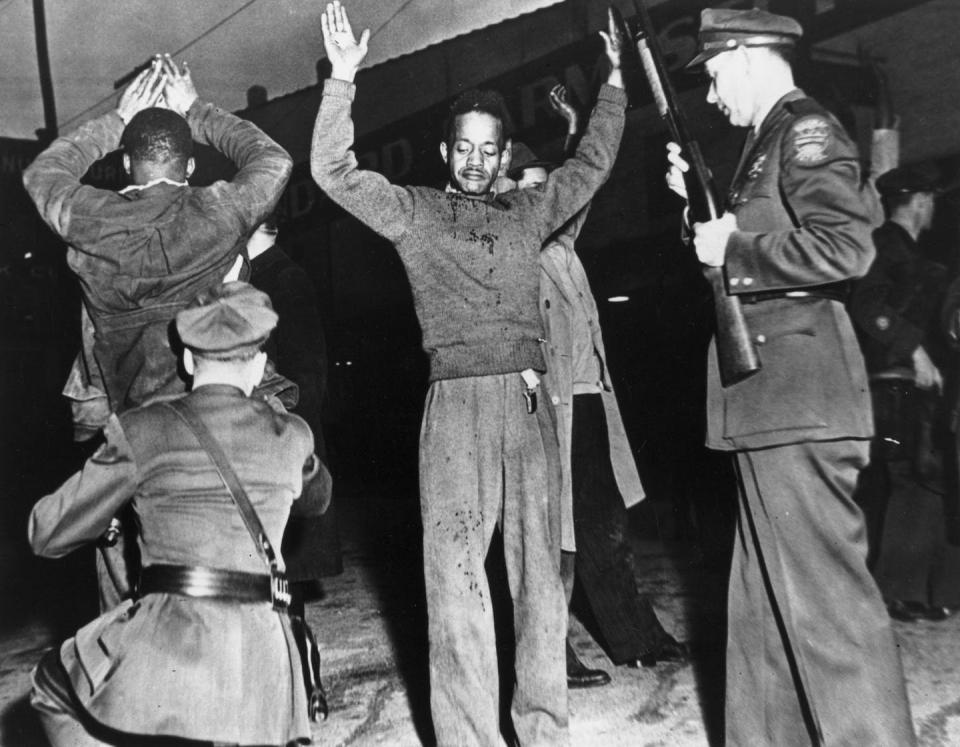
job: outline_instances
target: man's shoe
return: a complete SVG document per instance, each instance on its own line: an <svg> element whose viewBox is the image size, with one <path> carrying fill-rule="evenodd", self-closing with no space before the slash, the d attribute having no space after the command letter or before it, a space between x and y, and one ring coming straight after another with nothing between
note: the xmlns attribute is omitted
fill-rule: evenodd
<svg viewBox="0 0 960 747"><path fill-rule="evenodd" d="M568 689L579 689L606 685L611 681L611 677L606 671L598 669L591 669L582 663L568 640L566 644L566 666Z"/></svg>
<svg viewBox="0 0 960 747"><path fill-rule="evenodd" d="M887 603L887 608L889 616L893 619L904 622L916 622L920 616L912 603L905 602L901 600L892 600Z"/></svg>
<svg viewBox="0 0 960 747"><path fill-rule="evenodd" d="M637 660L628 663L629 666L636 668L652 668L662 661L682 663L688 661L690 655L688 644L678 641L667 633L664 639L652 650L640 656Z"/></svg>
<svg viewBox="0 0 960 747"><path fill-rule="evenodd" d="M955 610L946 606L927 606L924 610L922 617L927 620L939 622L945 620L953 615Z"/></svg>

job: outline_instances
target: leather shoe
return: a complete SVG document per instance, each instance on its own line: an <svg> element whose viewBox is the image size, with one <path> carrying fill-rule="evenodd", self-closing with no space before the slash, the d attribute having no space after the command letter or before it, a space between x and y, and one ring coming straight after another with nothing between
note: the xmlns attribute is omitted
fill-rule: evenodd
<svg viewBox="0 0 960 747"><path fill-rule="evenodd" d="M582 663L568 640L566 647L566 664L568 689L579 689L606 685L611 681L611 677L606 671L598 669L591 669Z"/></svg>
<svg viewBox="0 0 960 747"><path fill-rule="evenodd" d="M636 660L628 663L629 666L636 668L654 668L658 663L667 661L682 663L688 661L690 655L689 648L686 643L678 641L669 634L665 634L661 642L652 650L642 655Z"/></svg>
<svg viewBox="0 0 960 747"><path fill-rule="evenodd" d="M893 619L904 622L915 622L919 619L919 615L915 609L911 607L911 603L900 600L892 600L887 603L887 608L889 616Z"/></svg>

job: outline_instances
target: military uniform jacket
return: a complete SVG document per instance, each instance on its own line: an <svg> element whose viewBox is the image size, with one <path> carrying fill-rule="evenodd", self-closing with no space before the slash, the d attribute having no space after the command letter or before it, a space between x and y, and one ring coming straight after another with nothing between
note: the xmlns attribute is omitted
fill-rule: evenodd
<svg viewBox="0 0 960 747"><path fill-rule="evenodd" d="M591 323L593 348L600 364L603 390L601 394L607 427L611 463L616 481L625 505L629 507L641 501L645 495L624 426L606 363L605 349L599 324L599 315L586 273L573 247L574 238L581 228L586 214L584 209L561 235L546 245L540 255L540 308L545 331L544 354L547 364L545 388L556 411L562 480L561 504L562 550L575 551L575 537L573 519L572 468L572 441L574 384L572 310L574 304L582 301Z"/></svg>
<svg viewBox="0 0 960 747"><path fill-rule="evenodd" d="M834 117L797 88L783 97L766 117L754 139L748 141L731 185L727 209L736 216L738 227L726 244L725 274L728 292L742 297L746 322L759 351L763 370L728 388L721 387L715 350L711 344L708 375L708 446L720 449L758 448L805 441L871 437L872 414L863 359L848 315L842 302L821 298L780 298L752 303L751 294L808 290L865 275L875 254L870 233L879 222L878 202L872 193L862 189L856 148Z"/></svg>
<svg viewBox="0 0 960 747"><path fill-rule="evenodd" d="M88 624L62 645L61 658L80 703L96 721L124 732L243 744L281 744L310 735L299 657L286 613L274 611L269 602L243 603L156 593L123 603ZM36 554L57 558L100 536L117 510L131 500L139 528L139 546L144 566L158 563L212 567L262 574L268 571L210 458L189 429L170 408L159 402L112 417L105 430L107 441L76 475L36 504L30 516L29 539ZM278 548L292 502L301 490L304 464L314 447L308 425L297 416L279 413L228 385L205 385L185 397L219 443L248 494L274 546Z"/></svg>

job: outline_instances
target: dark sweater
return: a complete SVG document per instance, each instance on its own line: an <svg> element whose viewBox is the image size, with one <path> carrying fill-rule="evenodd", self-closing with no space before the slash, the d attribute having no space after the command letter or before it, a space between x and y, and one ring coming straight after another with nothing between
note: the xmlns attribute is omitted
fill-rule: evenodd
<svg viewBox="0 0 960 747"><path fill-rule="evenodd" d="M311 158L312 176L328 196L395 245L408 276L430 366L430 380L497 374L545 368L539 342L543 335L538 306L540 248L548 237L587 203L609 175L622 134L626 99L623 90L605 85L575 155L551 174L543 187L478 198L426 187L401 187L390 184L380 173L358 169L352 147L354 130L349 110L356 86L336 79L327 79L314 131Z"/></svg>

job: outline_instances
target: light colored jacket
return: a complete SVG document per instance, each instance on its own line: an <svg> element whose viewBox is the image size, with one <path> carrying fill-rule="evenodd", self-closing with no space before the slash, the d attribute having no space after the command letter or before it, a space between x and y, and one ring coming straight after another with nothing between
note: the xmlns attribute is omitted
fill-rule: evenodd
<svg viewBox="0 0 960 747"><path fill-rule="evenodd" d="M544 354L547 364L545 383L552 404L555 409L562 470L561 520L562 532L562 550L574 551L572 475L571 467L574 375L573 367L572 306L579 293L582 297L594 328L593 345L600 362L603 390L602 394L609 440L611 464L626 507L634 506L645 497L631 448L629 444L606 363L605 350L599 327L599 314L583 267L573 248L573 239L577 235L586 211L565 232L547 244L541 253L540 309L545 331ZM568 275L572 284L565 280Z"/></svg>

